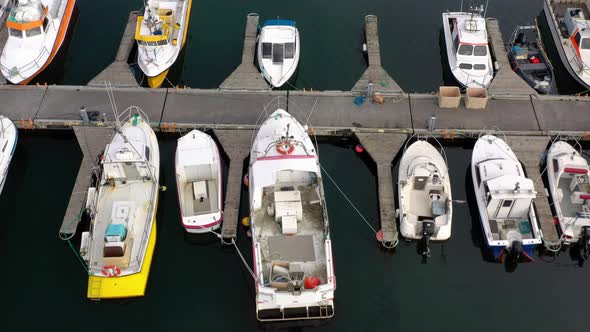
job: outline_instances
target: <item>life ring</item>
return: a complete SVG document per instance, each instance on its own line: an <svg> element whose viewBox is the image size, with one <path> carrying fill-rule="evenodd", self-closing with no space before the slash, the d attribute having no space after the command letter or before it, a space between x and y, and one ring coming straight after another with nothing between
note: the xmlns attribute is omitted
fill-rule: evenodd
<svg viewBox="0 0 590 332"><path fill-rule="evenodd" d="M113 265L106 265L108 266L104 266L102 270L102 274L107 277L117 277L120 275L121 271L122 270L118 267Z"/></svg>
<svg viewBox="0 0 590 332"><path fill-rule="evenodd" d="M287 155L292 153L293 152L295 148L294 145L292 145L290 141L282 141L276 144L276 148L279 153L283 155Z"/></svg>

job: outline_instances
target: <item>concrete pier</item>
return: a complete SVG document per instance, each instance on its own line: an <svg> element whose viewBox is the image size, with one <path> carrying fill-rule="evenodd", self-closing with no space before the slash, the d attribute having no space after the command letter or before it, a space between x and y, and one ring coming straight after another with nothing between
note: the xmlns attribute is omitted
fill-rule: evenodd
<svg viewBox="0 0 590 332"><path fill-rule="evenodd" d="M365 18L365 30L368 60L368 67L352 89L355 92L366 92L369 83L373 83L373 91L381 93L404 93L400 87L385 70L382 66L379 40L378 21L377 16L373 15L367 15Z"/></svg>
<svg viewBox="0 0 590 332"><path fill-rule="evenodd" d="M250 151L253 132L252 130L226 130L220 129L214 131L226 154L230 160L227 182L227 186L224 203L222 231L221 233L223 238L228 239L236 238L239 213L242 183L243 163Z"/></svg>
<svg viewBox="0 0 590 332"><path fill-rule="evenodd" d="M76 180L60 230L60 235L66 237L75 233L81 216L82 210L85 206L93 170L96 164L97 159L107 145L111 141L113 134L113 129L106 127L96 127L78 126L73 129L83 154L83 156Z"/></svg>
<svg viewBox="0 0 590 332"><path fill-rule="evenodd" d="M220 86L221 89L234 90L268 90L269 87L262 75L254 65L256 46L256 41L258 30L259 14L252 13L247 16L246 30L245 28L243 51L241 63L232 73L229 77L224 80Z"/></svg>
<svg viewBox="0 0 590 332"><path fill-rule="evenodd" d="M540 170L543 159L549 143L550 137L546 136L530 136L526 137L520 136L506 136L507 142L522 163L527 173L527 177L534 181L535 189L537 193L534 203L536 210L536 215L537 221L542 231L544 239L549 243L557 243L559 239L556 227L553 221L553 216L549 204L548 192L543 183Z"/></svg>
<svg viewBox="0 0 590 332"><path fill-rule="evenodd" d="M140 13L135 11L130 13L127 24L120 42L119 48L114 61L106 68L88 83L89 86L105 87L105 82L109 82L114 87L135 87L139 86L135 78L127 61L135 43L135 32L137 24L137 18Z"/></svg>
<svg viewBox="0 0 590 332"><path fill-rule="evenodd" d="M378 134L355 133L358 139L377 165L378 181L379 203L381 229L383 233L383 243L388 246L395 242L398 238L398 232L395 214L396 210L393 189L392 162L406 140L408 135L400 134Z"/></svg>
<svg viewBox="0 0 590 332"><path fill-rule="evenodd" d="M536 94L536 91L531 87L512 70L506 52L506 45L503 40L498 21L493 18L487 18L486 22L488 37L491 43L491 50L499 67L492 81L488 87L488 91L489 95L497 96L500 95L527 95Z"/></svg>

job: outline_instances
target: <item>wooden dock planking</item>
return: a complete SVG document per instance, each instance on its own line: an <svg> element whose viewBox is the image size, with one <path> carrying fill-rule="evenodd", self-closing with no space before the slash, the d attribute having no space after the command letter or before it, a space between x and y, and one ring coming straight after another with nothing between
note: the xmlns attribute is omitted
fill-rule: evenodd
<svg viewBox="0 0 590 332"><path fill-rule="evenodd" d="M230 159L223 213L222 237L227 239L236 238L241 196L242 183L243 163L250 151L253 132L252 130L224 130L220 129L214 131L215 135L222 146L223 150Z"/></svg>
<svg viewBox="0 0 590 332"><path fill-rule="evenodd" d="M551 243L557 243L559 238L555 224L553 222L553 215L549 205L549 198L541 176L540 168L548 146L550 138L549 136L506 136L507 143L515 153L526 170L527 177L534 181L535 189L537 193L534 203L536 210L536 215L538 223L542 231L544 239Z"/></svg>
<svg viewBox="0 0 590 332"><path fill-rule="evenodd" d="M526 95L537 94L535 90L531 87L519 76L511 68L506 52L506 48L499 25L498 20L493 18L488 18L486 22L488 37L491 43L491 49L499 68L495 74L493 79L488 88L488 93L493 96L500 95Z"/></svg>
<svg viewBox="0 0 590 332"><path fill-rule="evenodd" d="M381 228L383 232L383 239L384 243L389 244L393 243L398 237L398 231L396 222L395 211L396 210L393 190L392 161L398 153L407 139L407 135L403 134L399 134L377 133L373 134L363 133L356 133L357 138L375 162L377 166L378 180L379 205Z"/></svg>
<svg viewBox="0 0 590 332"><path fill-rule="evenodd" d="M134 11L130 13L127 24L120 42L119 48L114 61L87 84L90 86L104 87L106 82L110 82L111 85L115 87L137 87L139 86L131 70L131 68L127 62L134 45L135 45L135 33L139 12Z"/></svg>
<svg viewBox="0 0 590 332"><path fill-rule="evenodd" d="M381 59L379 39L378 22L377 16L373 15L367 15L365 18L365 32L367 49L368 67L352 89L352 91L359 92L363 92L367 91L368 84L373 82L373 92L388 93L403 93L401 88L385 70L382 66Z"/></svg>
<svg viewBox="0 0 590 332"><path fill-rule="evenodd" d="M83 156L74 187L63 220L60 230L60 234L67 235L75 234L80 218L80 214L86 203L87 192L89 187L93 168L96 162L97 158L111 140L113 135L113 129L106 127L96 127L76 126L74 131L82 152Z"/></svg>
<svg viewBox="0 0 590 332"><path fill-rule="evenodd" d="M262 75L254 65L256 45L258 30L259 15L253 13L247 15L247 22L244 37L244 43L241 64L224 80L220 86L221 89L234 90L268 90L269 87Z"/></svg>

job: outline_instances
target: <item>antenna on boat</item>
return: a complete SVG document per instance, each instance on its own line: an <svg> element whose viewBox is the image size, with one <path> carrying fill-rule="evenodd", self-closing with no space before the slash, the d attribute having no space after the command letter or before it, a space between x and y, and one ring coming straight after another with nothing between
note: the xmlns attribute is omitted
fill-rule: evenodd
<svg viewBox="0 0 590 332"><path fill-rule="evenodd" d="M489 0L486 0L485 10L483 12L483 18L485 19L487 14L488 4L489 4ZM482 8L483 10L483 6L482 4Z"/></svg>
<svg viewBox="0 0 590 332"><path fill-rule="evenodd" d="M460 11L461 13L463 11L462 7L463 9L463 0L461 0L461 4Z"/></svg>

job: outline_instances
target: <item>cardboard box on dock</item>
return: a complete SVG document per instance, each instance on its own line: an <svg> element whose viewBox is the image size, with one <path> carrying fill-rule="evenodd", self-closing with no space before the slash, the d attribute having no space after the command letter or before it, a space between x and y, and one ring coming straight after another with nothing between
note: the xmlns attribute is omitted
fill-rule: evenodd
<svg viewBox="0 0 590 332"><path fill-rule="evenodd" d="M466 89L465 100L465 104L466 108L471 109L485 109L488 99L487 89L483 88L473 88L469 87Z"/></svg>
<svg viewBox="0 0 590 332"><path fill-rule="evenodd" d="M454 86L439 86L438 100L438 104L440 108L458 108L460 103L461 98L461 94L459 88Z"/></svg>

